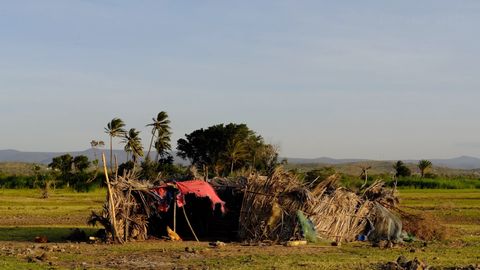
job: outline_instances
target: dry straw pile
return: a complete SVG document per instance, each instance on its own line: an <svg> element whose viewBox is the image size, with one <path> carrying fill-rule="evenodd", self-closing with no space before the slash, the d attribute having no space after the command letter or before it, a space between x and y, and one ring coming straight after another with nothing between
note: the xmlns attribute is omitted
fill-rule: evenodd
<svg viewBox="0 0 480 270"><path fill-rule="evenodd" d="M391 238L398 238L401 231L401 221L398 229L398 218L386 208L392 209L396 207L398 199L395 193L384 186L383 182L376 181L360 195L338 186L339 177L334 175L323 181L315 187L311 189L303 184L294 174L284 171L280 166L268 177L253 175L248 180L244 195L239 223L239 233L241 239L249 241L273 241L280 242L302 238L296 214L297 210L301 211L312 221L319 238L330 239L338 242L355 240L357 236L368 230L368 226L377 225L375 238L385 238L389 240L396 240Z"/></svg>

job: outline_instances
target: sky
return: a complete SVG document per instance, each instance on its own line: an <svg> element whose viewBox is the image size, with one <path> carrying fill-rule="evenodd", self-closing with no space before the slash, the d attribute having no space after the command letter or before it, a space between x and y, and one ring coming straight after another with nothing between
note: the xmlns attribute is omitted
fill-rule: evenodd
<svg viewBox="0 0 480 270"><path fill-rule="evenodd" d="M281 156L311 158L325 156L336 158L401 159L418 158L445 158L467 155L480 157L480 1L405 0L401 1L282 1L181 1L63 0L3 1L0 7L0 149L58 152L89 149L91 140L109 140L103 129L114 116L123 119L127 127L141 130L145 146L149 140L149 130L146 126L159 111L169 112L174 142L187 133L219 123L244 123L271 143L279 146Z"/></svg>

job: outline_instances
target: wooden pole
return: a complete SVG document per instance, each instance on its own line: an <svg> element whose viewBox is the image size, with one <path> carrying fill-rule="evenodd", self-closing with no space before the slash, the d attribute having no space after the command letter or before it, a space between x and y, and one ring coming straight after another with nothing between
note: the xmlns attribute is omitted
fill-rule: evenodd
<svg viewBox="0 0 480 270"><path fill-rule="evenodd" d="M185 210L185 206L183 206L182 209L186 220L189 227L197 242L199 242L199 240L196 235L190 223Z"/></svg>
<svg viewBox="0 0 480 270"><path fill-rule="evenodd" d="M129 188L127 198L127 211L125 220L124 237L124 241L126 242L128 241L129 231L129 218L131 206L130 204L131 188Z"/></svg>
<svg viewBox="0 0 480 270"><path fill-rule="evenodd" d="M174 214L173 219L173 231L176 232L176 210L177 206L176 197L175 195L174 201L173 216Z"/></svg>
<svg viewBox="0 0 480 270"><path fill-rule="evenodd" d="M104 170L107 186L107 190L109 202L110 220L112 228L112 234L114 241L117 240L121 242L121 239L118 237L116 227L116 222L115 209L112 191L108 175L108 171L106 165L105 153L102 153L102 158Z"/></svg>

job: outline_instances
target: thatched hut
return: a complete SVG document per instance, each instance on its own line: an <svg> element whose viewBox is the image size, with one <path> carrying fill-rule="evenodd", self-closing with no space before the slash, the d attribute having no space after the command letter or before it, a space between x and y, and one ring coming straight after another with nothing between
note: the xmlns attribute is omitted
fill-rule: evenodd
<svg viewBox="0 0 480 270"><path fill-rule="evenodd" d="M217 178L208 183L202 180L181 182L173 182L154 187L147 182L139 180L132 174L117 177L107 182L109 189L107 200L101 214L92 213L91 223L101 222L113 240L120 242L146 239L151 236L161 237L166 234L166 226L170 227L184 238L211 240L233 241L237 240L250 242L265 241L282 242L305 238L305 223L301 219L306 219L317 237L337 241L355 241L360 234L375 241L386 240L399 241L401 230L401 222L391 209L395 209L398 200L395 193L379 181L374 183L361 194L356 193L338 186L338 176L334 175L313 187L307 186L295 175L279 167L269 176L252 175L247 178L228 179Z"/></svg>

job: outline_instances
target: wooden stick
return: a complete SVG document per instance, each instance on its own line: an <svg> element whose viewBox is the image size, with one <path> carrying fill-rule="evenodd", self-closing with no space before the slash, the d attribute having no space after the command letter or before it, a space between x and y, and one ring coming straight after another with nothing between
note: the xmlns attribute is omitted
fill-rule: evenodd
<svg viewBox="0 0 480 270"><path fill-rule="evenodd" d="M196 235L190 223L185 210L185 206L183 206L182 209L186 220L189 227L197 242L199 242L199 240Z"/></svg>
<svg viewBox="0 0 480 270"><path fill-rule="evenodd" d="M116 225L115 209L112 192L110 183L108 175L108 171L106 165L105 153L102 153L102 158L104 170L108 191L108 196L110 209L108 210L111 212L109 216L110 216L112 228L112 234L114 241L117 240L121 241L117 234Z"/></svg>
<svg viewBox="0 0 480 270"><path fill-rule="evenodd" d="M130 203L131 189L130 187L128 190L127 200L126 205L127 205L127 209L125 221L124 236L124 241L126 242L128 241L129 231L129 225L130 211L131 207Z"/></svg>
<svg viewBox="0 0 480 270"><path fill-rule="evenodd" d="M174 214L173 219L173 231L176 232L176 212L177 204L176 199L177 199L175 195L174 201L173 216Z"/></svg>

